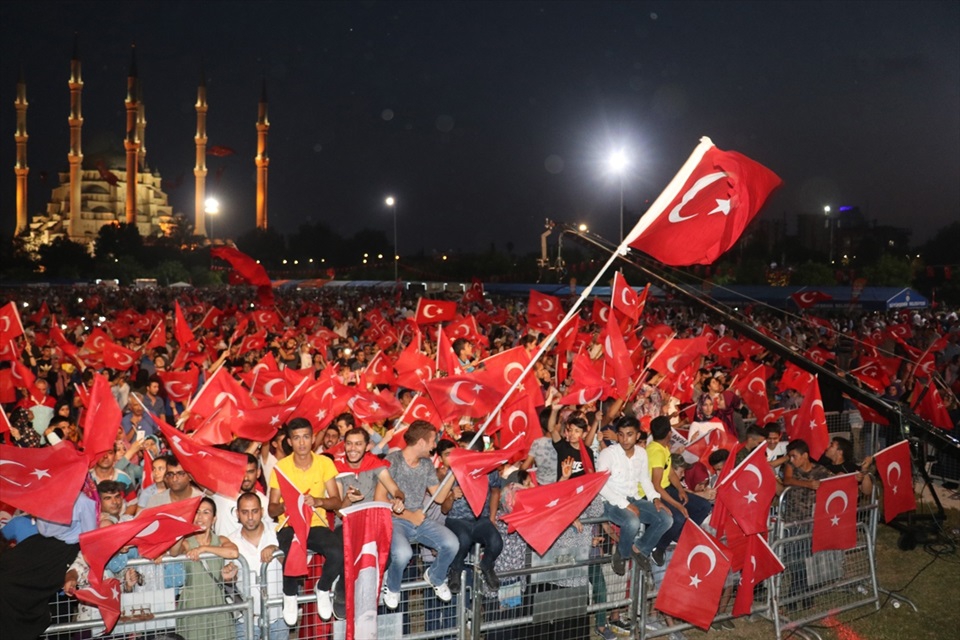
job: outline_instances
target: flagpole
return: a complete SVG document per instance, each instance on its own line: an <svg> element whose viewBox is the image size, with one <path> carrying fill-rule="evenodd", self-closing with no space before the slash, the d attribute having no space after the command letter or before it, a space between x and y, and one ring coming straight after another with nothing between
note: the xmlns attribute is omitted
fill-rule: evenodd
<svg viewBox="0 0 960 640"><path fill-rule="evenodd" d="M475 436L467 446L469 450L475 443L480 440L490 424L506 404L507 400L520 385L524 379L533 369L537 361L544 355L561 331L575 315L600 280L621 254L625 256L629 248L628 241L636 234L632 233L612 252L610 257L594 278L584 289L578 298L548 337L542 342L537 351L494 408L487 416L482 425L478 428ZM438 494L442 491L453 476L452 471L448 470L434 495ZM430 496L424 499L423 507L425 511L433 498Z"/></svg>

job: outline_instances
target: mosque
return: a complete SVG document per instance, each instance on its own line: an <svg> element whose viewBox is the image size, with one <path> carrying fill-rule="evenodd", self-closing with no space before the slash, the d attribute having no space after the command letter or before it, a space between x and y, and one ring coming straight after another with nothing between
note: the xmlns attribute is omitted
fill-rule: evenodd
<svg viewBox="0 0 960 640"><path fill-rule="evenodd" d="M17 84L15 105L16 111L16 221L15 234L25 238L28 247L37 247L61 237L86 245L91 251L101 226L123 223L135 225L143 237L168 235L176 222L159 172L151 171L147 164L145 139L147 122L136 61L136 49L132 49L125 102L126 132L123 142L124 159L99 160L85 164L81 140L83 117L81 108L83 85L79 47L75 41L68 83L70 97L68 171L58 173L59 186L55 187L43 213L29 216L27 209L27 179L29 172L27 161L27 91L22 72ZM214 149L207 149L206 118L208 109L205 82L201 74L195 107L197 118L195 140L195 209L192 221L195 235L206 236L206 156ZM256 224L259 229L267 229L267 178L269 159L267 153L268 121L266 87L264 82L256 125L258 141L255 162L257 169Z"/></svg>

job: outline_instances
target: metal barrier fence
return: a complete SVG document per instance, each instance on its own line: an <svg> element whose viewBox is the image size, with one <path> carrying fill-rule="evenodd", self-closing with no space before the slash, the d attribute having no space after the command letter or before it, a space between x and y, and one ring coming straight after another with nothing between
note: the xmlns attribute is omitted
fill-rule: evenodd
<svg viewBox="0 0 960 640"><path fill-rule="evenodd" d="M130 560L118 575L124 588L120 596L121 618L109 637L120 638L150 638L172 632L189 635L199 633L207 637L244 640L254 640L254 627L243 628L242 621L253 618L256 610L251 596L250 572L243 557L225 562L236 562L239 566L236 587L244 600L228 604L221 588L208 576L220 572L213 565L222 559L214 555L204 553L196 563L182 556L162 558L159 562L142 559ZM103 633L104 626L98 610L67 596L61 591L51 600L52 622L42 637L51 640L63 640L82 637L93 637Z"/></svg>

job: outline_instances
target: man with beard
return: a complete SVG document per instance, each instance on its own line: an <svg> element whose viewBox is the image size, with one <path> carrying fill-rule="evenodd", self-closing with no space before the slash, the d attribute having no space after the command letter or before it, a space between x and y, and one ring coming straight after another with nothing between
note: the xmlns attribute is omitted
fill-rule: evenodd
<svg viewBox="0 0 960 640"><path fill-rule="evenodd" d="M252 493L260 498L264 524L269 528L274 529L274 521L266 514L269 503L268 498L256 488L260 472L259 462L256 456L248 453L245 473L237 496L229 496L221 494L211 494L212 498L216 504L218 513L222 515L214 522L214 531L220 536L235 539L242 527L237 517L237 498L244 493Z"/></svg>

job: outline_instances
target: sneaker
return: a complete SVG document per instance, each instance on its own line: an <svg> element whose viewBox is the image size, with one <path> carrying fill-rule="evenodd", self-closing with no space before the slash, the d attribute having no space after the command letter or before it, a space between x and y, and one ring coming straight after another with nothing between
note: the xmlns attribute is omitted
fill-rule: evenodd
<svg viewBox="0 0 960 640"><path fill-rule="evenodd" d="M658 631L666 628L666 625L660 620L653 617L648 618L645 626L647 631Z"/></svg>
<svg viewBox="0 0 960 640"><path fill-rule="evenodd" d="M638 551L633 553L633 558L642 571L648 573L652 573L652 570L650 558L649 558Z"/></svg>
<svg viewBox="0 0 960 640"><path fill-rule="evenodd" d="M615 546L612 558L612 570L619 576L625 575L626 568L626 564L625 560L620 553L618 546Z"/></svg>
<svg viewBox="0 0 960 640"><path fill-rule="evenodd" d="M283 598L282 614L285 623L290 627L296 626L299 613L299 607L296 595L292 596L284 595Z"/></svg>
<svg viewBox="0 0 960 640"><path fill-rule="evenodd" d="M389 610L395 610L399 605L399 601L400 593L392 591L387 588L385 583L382 590L382 602Z"/></svg>
<svg viewBox="0 0 960 640"><path fill-rule="evenodd" d="M452 599L452 594L450 589L448 586L447 581L444 581L438 585L433 585L433 584L430 578L430 569L428 568L424 573L424 579L432 586L436 596L443 602L450 602Z"/></svg>
<svg viewBox="0 0 960 640"><path fill-rule="evenodd" d="M626 621L618 619L608 621L608 627L613 630L615 634L628 636L632 635L632 626Z"/></svg>
<svg viewBox="0 0 960 640"><path fill-rule="evenodd" d="M653 550L651 555L651 559L657 567L663 567L665 562L665 557L666 549L663 547L659 547Z"/></svg>
<svg viewBox="0 0 960 640"><path fill-rule="evenodd" d="M728 619L719 623L721 629L729 631L736 630L736 625L732 619Z"/></svg>
<svg viewBox="0 0 960 640"><path fill-rule="evenodd" d="M449 571L447 582L449 590L453 593L459 593L461 588L461 576L462 572L456 571Z"/></svg>
<svg viewBox="0 0 960 640"><path fill-rule="evenodd" d="M346 602L345 593L341 593L340 591L336 591L334 596L333 605L333 613L335 618L339 620L346 620Z"/></svg>
<svg viewBox="0 0 960 640"><path fill-rule="evenodd" d="M333 604L330 591L325 591L317 589L316 592L316 603L318 615L325 621L330 619L333 615Z"/></svg>
<svg viewBox="0 0 960 640"><path fill-rule="evenodd" d="M492 589L499 589L500 585L500 580L493 568L481 568L480 571L483 578L487 585Z"/></svg>
<svg viewBox="0 0 960 640"><path fill-rule="evenodd" d="M616 640L617 636L609 627L596 627L596 634L604 640Z"/></svg>

